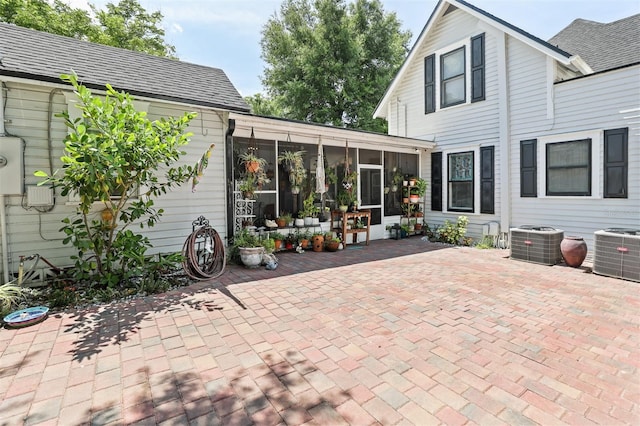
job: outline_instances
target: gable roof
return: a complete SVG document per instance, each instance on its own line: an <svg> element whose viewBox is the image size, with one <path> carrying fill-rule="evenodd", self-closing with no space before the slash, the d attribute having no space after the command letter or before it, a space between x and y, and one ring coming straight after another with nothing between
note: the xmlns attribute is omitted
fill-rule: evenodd
<svg viewBox="0 0 640 426"><path fill-rule="evenodd" d="M420 46L422 45L437 21L452 7L465 11L471 15L551 57L555 60L565 65L576 69L585 75L594 72L579 56L573 55L487 12L463 0L440 0L435 8L406 59L374 112L374 118L381 118L386 116L385 106L389 103L392 94L416 56Z"/></svg>
<svg viewBox="0 0 640 426"><path fill-rule="evenodd" d="M558 47L563 50L579 55L585 60L595 72L603 71L631 64L640 62L640 13L609 23L602 23L581 19L577 19L549 40L549 43Z"/></svg>
<svg viewBox="0 0 640 426"><path fill-rule="evenodd" d="M213 108L249 112L249 107L221 69L209 67L98 44L38 31L0 22L0 75L10 76L48 82L61 83L60 75L75 71L80 82L90 88L99 90L104 89L107 82L117 90L125 91L135 96L141 96Z"/></svg>

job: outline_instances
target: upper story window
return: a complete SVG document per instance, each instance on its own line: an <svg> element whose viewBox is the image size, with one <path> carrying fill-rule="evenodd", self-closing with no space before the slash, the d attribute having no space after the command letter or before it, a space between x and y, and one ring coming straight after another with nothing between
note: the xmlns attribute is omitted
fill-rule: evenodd
<svg viewBox="0 0 640 426"><path fill-rule="evenodd" d="M437 52L425 57L424 63L425 105L425 114L456 105L485 100L485 55L484 34L480 34L457 46L445 49L441 52Z"/></svg>
<svg viewBox="0 0 640 426"><path fill-rule="evenodd" d="M466 86L465 82L466 78L465 67L465 46L441 56L441 108L455 105L466 102Z"/></svg>

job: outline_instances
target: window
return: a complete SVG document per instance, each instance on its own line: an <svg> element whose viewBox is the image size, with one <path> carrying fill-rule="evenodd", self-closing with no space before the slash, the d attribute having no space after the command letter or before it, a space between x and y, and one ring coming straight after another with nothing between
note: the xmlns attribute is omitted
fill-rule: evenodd
<svg viewBox="0 0 640 426"><path fill-rule="evenodd" d="M471 102L485 101L485 34L481 33L455 46L450 46L438 52L429 55L424 58L424 98L425 114L433 113L438 109ZM440 102L436 103L439 97Z"/></svg>
<svg viewBox="0 0 640 426"><path fill-rule="evenodd" d="M465 46L441 56L441 106L442 108L466 102L465 67Z"/></svg>
<svg viewBox="0 0 640 426"><path fill-rule="evenodd" d="M546 196L591 196L591 139L583 139L574 141L551 143L546 144Z"/></svg>
<svg viewBox="0 0 640 426"><path fill-rule="evenodd" d="M457 211L474 212L474 151L468 152L448 154L448 210L453 211Z"/></svg>

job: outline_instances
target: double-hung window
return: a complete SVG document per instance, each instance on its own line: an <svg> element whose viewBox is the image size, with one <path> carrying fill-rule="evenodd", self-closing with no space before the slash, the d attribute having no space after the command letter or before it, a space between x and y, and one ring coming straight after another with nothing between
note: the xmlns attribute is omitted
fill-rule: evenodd
<svg viewBox="0 0 640 426"><path fill-rule="evenodd" d="M455 211L474 212L474 151L465 152L450 154L448 156L448 210Z"/></svg>
<svg viewBox="0 0 640 426"><path fill-rule="evenodd" d="M546 144L546 195L551 196L591 196L591 138L564 142L550 143Z"/></svg>
<svg viewBox="0 0 640 426"><path fill-rule="evenodd" d="M464 46L441 56L440 60L441 90L441 108L448 107L466 102L466 75L465 70L466 66L465 53L465 48Z"/></svg>
<svg viewBox="0 0 640 426"><path fill-rule="evenodd" d="M437 109L442 109L461 104L477 102L485 99L485 34L483 33L454 45L444 48L424 58L424 96L425 114L436 112Z"/></svg>

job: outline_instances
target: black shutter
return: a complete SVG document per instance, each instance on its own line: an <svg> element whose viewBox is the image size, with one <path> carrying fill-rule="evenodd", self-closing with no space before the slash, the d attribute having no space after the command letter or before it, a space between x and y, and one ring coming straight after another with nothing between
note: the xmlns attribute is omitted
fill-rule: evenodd
<svg viewBox="0 0 640 426"><path fill-rule="evenodd" d="M520 142L520 197L537 197L537 142L536 138L531 140L525 140Z"/></svg>
<svg viewBox="0 0 640 426"><path fill-rule="evenodd" d="M494 204L494 184L495 180L494 173L494 146L480 147L480 204L480 213L493 214L495 213Z"/></svg>
<svg viewBox="0 0 640 426"><path fill-rule="evenodd" d="M425 114L435 112L435 54L433 54L424 58L424 64L425 103Z"/></svg>
<svg viewBox="0 0 640 426"><path fill-rule="evenodd" d="M471 38L471 102L481 101L485 99L485 52L484 33Z"/></svg>
<svg viewBox="0 0 640 426"><path fill-rule="evenodd" d="M628 198L628 192L628 128L619 128L621 129L605 130L604 135L604 198Z"/></svg>
<svg viewBox="0 0 640 426"><path fill-rule="evenodd" d="M442 211L442 152L432 152L431 155L431 211Z"/></svg>

